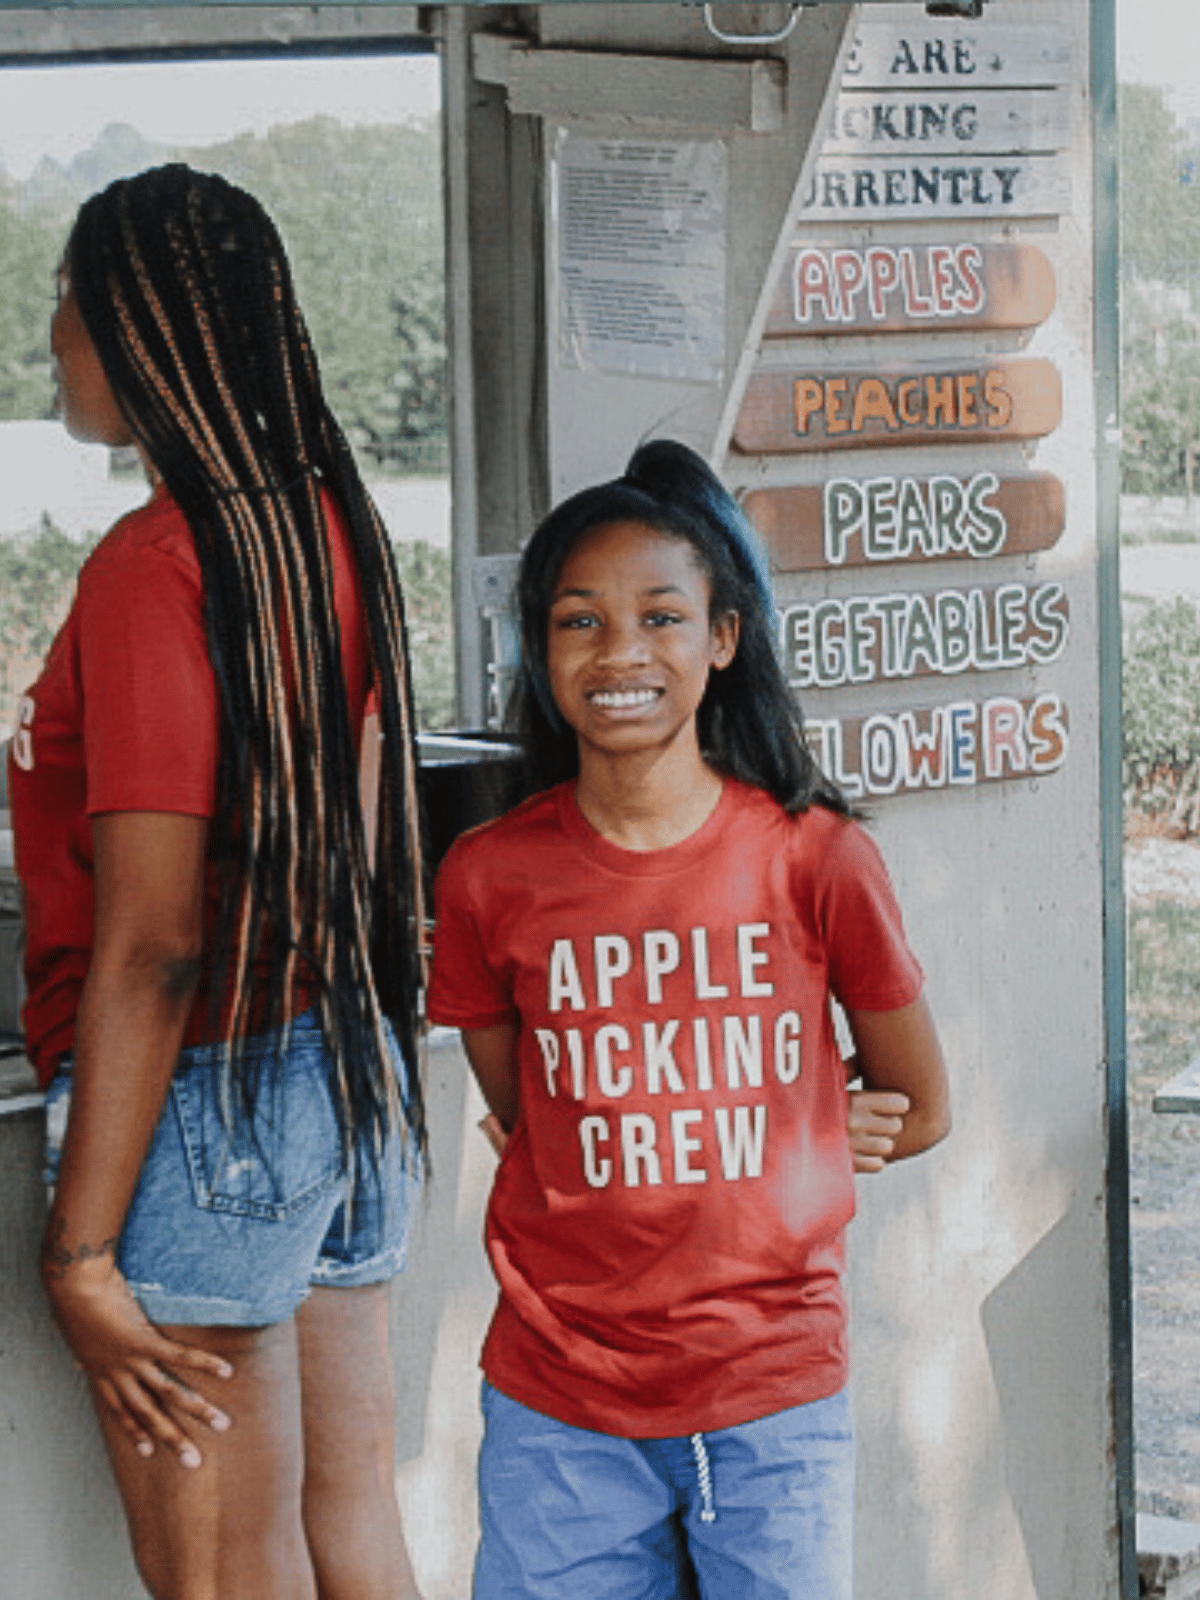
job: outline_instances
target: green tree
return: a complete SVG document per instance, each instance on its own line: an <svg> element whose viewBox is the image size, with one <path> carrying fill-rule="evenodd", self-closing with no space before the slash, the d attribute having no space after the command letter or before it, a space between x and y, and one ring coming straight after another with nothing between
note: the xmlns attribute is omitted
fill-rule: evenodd
<svg viewBox="0 0 1200 1600"><path fill-rule="evenodd" d="M1200 338L1195 325L1177 320L1161 331L1159 364L1141 368L1127 368L1123 406L1123 483L1127 492L1153 495L1182 494L1190 501L1195 496L1200 445Z"/></svg>
<svg viewBox="0 0 1200 1600"><path fill-rule="evenodd" d="M35 676L69 608L80 568L98 539L91 533L81 542L71 539L44 514L38 529L28 536L0 539L0 721L11 725L15 698Z"/></svg>
<svg viewBox="0 0 1200 1600"><path fill-rule="evenodd" d="M1152 814L1168 813L1173 832L1183 835L1200 834L1200 620L1194 606L1180 599L1170 605L1152 604L1130 630L1124 653L1124 785L1127 806Z"/></svg>
<svg viewBox="0 0 1200 1600"><path fill-rule="evenodd" d="M52 415L54 394L48 326L56 303L55 274L66 230L52 219L21 213L14 188L0 186L0 420L45 419Z"/></svg>
<svg viewBox="0 0 1200 1600"><path fill-rule="evenodd" d="M1169 111L1163 90L1140 85L1123 85L1120 91L1121 263L1123 278L1153 279L1165 284L1191 286L1194 271L1200 267L1200 151Z"/></svg>

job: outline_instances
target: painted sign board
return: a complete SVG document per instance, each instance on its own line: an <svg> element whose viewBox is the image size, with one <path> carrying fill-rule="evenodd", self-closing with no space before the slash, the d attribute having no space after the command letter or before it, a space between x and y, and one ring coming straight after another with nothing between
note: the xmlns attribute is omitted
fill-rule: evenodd
<svg viewBox="0 0 1200 1600"><path fill-rule="evenodd" d="M1065 214L1071 207L1071 183L1064 157L1053 155L972 157L959 155L937 157L823 156L818 162L802 214L808 220L856 222L1051 216Z"/></svg>
<svg viewBox="0 0 1200 1600"><path fill-rule="evenodd" d="M964 87L973 89L1068 85L1072 80L1073 60L1071 37L1064 28L991 25L976 26L931 22L886 21L861 23L843 81L843 88L943 89Z"/></svg>
<svg viewBox="0 0 1200 1600"><path fill-rule="evenodd" d="M1039 247L1029 244L959 242L877 243L867 246L833 245L798 241L777 288L763 332L767 338L876 332L1023 329L1038 326L1051 314L1057 297L1053 266Z"/></svg>
<svg viewBox="0 0 1200 1600"><path fill-rule="evenodd" d="M1008 359L968 366L959 363L934 370L886 369L818 372L789 369L759 371L751 378L734 431L734 443L742 453L808 452L939 443L978 442L990 439L1036 439L1055 430L1062 418L1062 382L1056 367L1045 359Z"/></svg>
<svg viewBox="0 0 1200 1600"><path fill-rule="evenodd" d="M997 696L981 700L965 698L939 706L844 719L810 720L805 733L821 765L851 799L951 788L966 788L1007 779L1037 777L1053 772L1064 763L1069 747L1069 713L1062 696L1053 690L1030 697Z"/></svg>
<svg viewBox="0 0 1200 1600"><path fill-rule="evenodd" d="M973 156L982 154L1052 152L1065 148L1070 136L1070 109L1066 90L1039 90L990 93L958 89L936 92L843 93L837 103L823 149L825 154L910 155L916 153L956 153Z"/></svg>
<svg viewBox="0 0 1200 1600"><path fill-rule="evenodd" d="M1048 664L1061 656L1069 637L1069 607L1062 583L1048 581L1034 585L1011 583L990 587L835 597L789 606L782 619L783 654L788 681L793 687L830 689L888 680L1001 671Z"/></svg>
<svg viewBox="0 0 1200 1600"><path fill-rule="evenodd" d="M967 477L949 474L929 477L879 476L867 480L844 477L829 478L824 485L778 487L749 491L742 500L743 508L762 536L774 572L781 573L904 562L1030 554L1053 547L1065 527L1065 495L1061 480L1047 473L1002 478L988 470Z"/></svg>

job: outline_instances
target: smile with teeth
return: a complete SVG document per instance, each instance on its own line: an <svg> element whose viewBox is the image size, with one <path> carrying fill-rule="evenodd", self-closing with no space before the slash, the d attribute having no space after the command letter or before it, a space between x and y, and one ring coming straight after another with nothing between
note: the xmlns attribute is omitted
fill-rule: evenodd
<svg viewBox="0 0 1200 1600"><path fill-rule="evenodd" d="M601 709L624 710L648 705L661 696L662 690L653 688L644 688L616 691L593 691L587 696L590 702Z"/></svg>

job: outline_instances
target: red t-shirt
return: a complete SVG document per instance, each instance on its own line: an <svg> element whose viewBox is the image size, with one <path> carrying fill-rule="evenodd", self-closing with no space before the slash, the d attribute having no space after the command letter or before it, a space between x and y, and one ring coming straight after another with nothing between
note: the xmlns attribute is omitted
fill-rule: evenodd
<svg viewBox="0 0 1200 1600"><path fill-rule="evenodd" d="M17 871L24 891L27 996L24 1015L27 1053L46 1084L59 1058L73 1048L75 1014L91 959L94 913L92 817L105 812L150 811L210 817L214 814L220 728L218 692L209 655L201 572L190 530L176 502L161 488L148 504L116 523L82 568L72 610L52 646L40 677L22 700L9 764ZM360 727L368 683L368 657L359 587L344 521L327 492L324 504L334 560L335 591L351 716ZM209 991L203 975L184 1041L191 1045L206 1037ZM209 923L220 891L216 871L210 864L208 887Z"/></svg>
<svg viewBox="0 0 1200 1600"><path fill-rule="evenodd" d="M511 1020L518 1024L521 1114L496 1177L487 1218L487 1245L502 1293L481 1360L489 1381L514 1400L573 1425L628 1437L660 1437L723 1428L837 1392L849 1371L841 1231L855 1209L845 1079L828 1003L831 994L853 1009L890 1010L915 1002L923 985L881 857L863 829L818 807L792 818L767 793L727 780L717 809L698 832L672 849L630 853L601 838L581 814L569 784L460 839L441 867L430 1014L434 1021L472 1030Z"/></svg>

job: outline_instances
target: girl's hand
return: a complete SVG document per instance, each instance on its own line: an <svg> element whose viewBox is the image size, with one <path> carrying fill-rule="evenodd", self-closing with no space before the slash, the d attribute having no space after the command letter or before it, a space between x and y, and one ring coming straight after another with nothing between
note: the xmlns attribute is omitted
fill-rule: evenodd
<svg viewBox="0 0 1200 1600"><path fill-rule="evenodd" d="M878 1172L889 1162L904 1125L904 1119L910 1108L909 1098L902 1093L882 1091L852 1090L849 1094L849 1138L856 1172Z"/></svg>
<svg viewBox="0 0 1200 1600"><path fill-rule="evenodd" d="M62 1265L48 1249L43 1272L54 1320L76 1360L91 1381L96 1395L142 1456L152 1456L157 1443L175 1452L184 1468L199 1468L202 1454L180 1423L197 1421L220 1433L230 1428L230 1418L176 1376L184 1370L228 1379L233 1369L220 1357L163 1337L146 1318L108 1250Z"/></svg>
<svg viewBox="0 0 1200 1600"><path fill-rule="evenodd" d="M498 1158L502 1158L509 1141L509 1135L505 1130L495 1113L490 1112L477 1124Z"/></svg>

